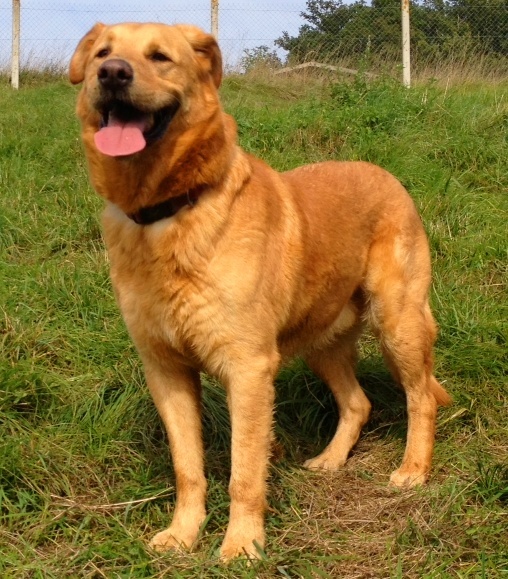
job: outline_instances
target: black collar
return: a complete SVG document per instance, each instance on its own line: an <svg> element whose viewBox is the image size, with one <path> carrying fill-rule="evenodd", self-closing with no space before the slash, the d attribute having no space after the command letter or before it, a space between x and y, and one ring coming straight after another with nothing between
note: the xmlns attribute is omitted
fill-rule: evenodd
<svg viewBox="0 0 508 579"><path fill-rule="evenodd" d="M141 208L136 213L127 214L129 218L139 225L148 225L168 217L174 216L179 210L187 206L192 207L195 205L202 190L197 188L182 195L168 199L158 204Z"/></svg>

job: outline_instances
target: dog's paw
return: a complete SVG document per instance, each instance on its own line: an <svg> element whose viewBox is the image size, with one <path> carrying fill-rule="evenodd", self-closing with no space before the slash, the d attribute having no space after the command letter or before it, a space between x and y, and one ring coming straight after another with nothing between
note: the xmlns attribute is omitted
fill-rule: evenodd
<svg viewBox="0 0 508 579"><path fill-rule="evenodd" d="M346 461L342 457L338 457L326 451L315 457L304 462L303 466L307 469L312 470L322 470L333 471L337 470L343 466Z"/></svg>
<svg viewBox="0 0 508 579"><path fill-rule="evenodd" d="M390 486L401 488L409 488L421 485L425 483L428 475L428 471L423 471L419 469L409 469L401 467L393 472L390 477Z"/></svg>
<svg viewBox="0 0 508 579"><path fill-rule="evenodd" d="M226 562L238 557L243 557L249 559L261 559L265 557L263 549L264 545L264 531L262 527L255 529L249 528L232 530L228 529L220 550L220 556L222 561Z"/></svg>
<svg viewBox="0 0 508 579"><path fill-rule="evenodd" d="M186 534L171 527L156 534L149 543L149 547L155 551L159 552L174 551L189 551L197 539L197 534L193 533L188 533Z"/></svg>
<svg viewBox="0 0 508 579"><path fill-rule="evenodd" d="M247 540L245 541L239 541L234 543L230 542L224 542L220 550L220 557L222 561L226 563L236 558L246 558L249 560L256 560L263 559L265 556L262 545L255 540Z"/></svg>

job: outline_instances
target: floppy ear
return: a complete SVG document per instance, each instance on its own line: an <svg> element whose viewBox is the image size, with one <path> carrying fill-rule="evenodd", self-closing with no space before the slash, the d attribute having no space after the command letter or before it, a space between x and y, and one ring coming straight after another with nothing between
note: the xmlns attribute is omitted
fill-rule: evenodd
<svg viewBox="0 0 508 579"><path fill-rule="evenodd" d="M214 83L217 88L220 86L222 78L222 58L221 53L215 38L210 34L206 33L199 28L191 25L177 25L177 27L191 45L195 52L199 60L203 70L212 76Z"/></svg>
<svg viewBox="0 0 508 579"><path fill-rule="evenodd" d="M80 41L71 59L69 69L69 79L72 84L79 84L84 80L85 70L87 60L93 45L102 31L106 26L101 23L97 23Z"/></svg>

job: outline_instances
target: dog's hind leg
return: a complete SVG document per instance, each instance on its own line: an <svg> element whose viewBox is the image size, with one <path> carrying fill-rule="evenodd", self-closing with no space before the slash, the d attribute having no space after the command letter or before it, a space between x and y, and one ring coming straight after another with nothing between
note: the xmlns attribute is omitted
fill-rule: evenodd
<svg viewBox="0 0 508 579"><path fill-rule="evenodd" d="M167 364L162 362L144 359L145 372L147 383L155 404L167 431L176 480L176 502L172 521L169 528L156 534L150 542L151 547L159 551L174 549L190 549L198 539L200 528L206 516L205 508L206 484L204 473L204 466L201 419L201 387L198 373L187 367Z"/></svg>
<svg viewBox="0 0 508 579"><path fill-rule="evenodd" d="M401 466L391 474L390 481L394 486L413 486L425 482L430 470L434 444L437 404L450 404L451 398L432 375L433 359L432 349L436 333L435 325L428 303L428 292L430 281L430 267L427 243L423 236L405 242L393 235L377 241L371 249L369 260L369 270L365 285L368 303L368 313L374 331L380 340L384 357L393 376L403 387L407 396L408 428L406 448Z"/></svg>
<svg viewBox="0 0 508 579"><path fill-rule="evenodd" d="M317 456L304 462L304 467L311 469L319 469L334 470L344 465L352 448L358 440L362 427L367 421L370 413L371 405L355 377L356 351L356 341L360 331L359 327L350 330L345 334L338 337L334 343L325 349L314 352L305 358L308 365L329 387L336 401L339 411L339 422L335 435L327 447Z"/></svg>

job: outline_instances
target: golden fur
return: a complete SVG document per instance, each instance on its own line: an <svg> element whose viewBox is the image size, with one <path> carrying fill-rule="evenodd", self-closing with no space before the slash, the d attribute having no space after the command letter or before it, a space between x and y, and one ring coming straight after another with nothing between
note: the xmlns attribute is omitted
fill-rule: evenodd
<svg viewBox="0 0 508 579"><path fill-rule="evenodd" d="M77 106L92 183L107 202L102 221L111 265L111 277L120 309L144 364L147 383L168 434L176 476L177 501L171 526L155 536L150 545L159 550L194 546L205 515L206 486L201 435L199 371L205 371L219 378L226 388L232 424L232 449L230 521L221 550L224 560L242 554L257 557L255 542L264 546L263 526L274 399L274 379L282 359L298 355L330 386L339 407L340 419L335 437L321 454L305 463L310 469L337 469L344 464L369 415L370 404L354 376L356 341L366 320L378 336L390 370L406 391L409 420L407 446L401 466L391 476L391 483L400 487L424 482L431 466L437 405L450 403L450 397L432 376L432 350L436 329L428 304L430 269L428 242L413 203L402 185L382 168L363 162L325 162L279 173L238 147L235 121L222 110L217 91L222 76L220 52L213 37L194 27L152 24L96 25L79 43L70 65L70 81L83 84ZM179 108L163 137L134 155L113 158L100 153L93 142L100 123L101 85L97 78L100 65L112 57L132 66L133 78L125 92L132 105L151 112L177 103ZM197 189L200 193L196 206L185 206L174 215L149 225L139 225L127 216L143 208Z"/></svg>

